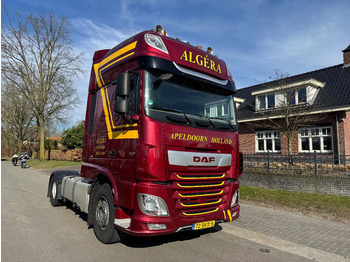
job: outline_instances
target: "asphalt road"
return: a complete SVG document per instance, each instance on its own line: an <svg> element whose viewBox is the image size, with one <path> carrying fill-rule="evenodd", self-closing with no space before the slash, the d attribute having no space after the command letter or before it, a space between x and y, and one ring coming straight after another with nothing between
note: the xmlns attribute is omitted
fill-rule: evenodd
<svg viewBox="0 0 350 262"><path fill-rule="evenodd" d="M274 247L271 243L267 246L258 241L247 240L244 236L240 237L235 233L235 221L219 225L212 229L196 232L186 232L167 236L147 238L130 237L122 243L104 245L97 240L92 229L86 224L86 215L66 206L58 207L52 207L47 196L46 198L49 175L31 168L21 169L19 165L14 167L10 162L1 162L1 199L2 203L1 218L1 261L85 261L140 261L144 262L169 261L193 262L222 261L313 261L294 253L282 251L278 246Z"/></svg>

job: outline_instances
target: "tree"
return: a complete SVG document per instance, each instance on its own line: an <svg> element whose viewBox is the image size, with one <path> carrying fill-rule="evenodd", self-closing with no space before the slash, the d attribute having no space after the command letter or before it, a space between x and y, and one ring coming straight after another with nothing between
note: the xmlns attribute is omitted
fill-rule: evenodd
<svg viewBox="0 0 350 262"><path fill-rule="evenodd" d="M10 83L6 82L6 80L2 80L1 97L2 101L1 106L1 110L2 120L1 124L2 136L2 140L7 142L7 149L8 153L21 152L23 145L24 141L28 140L32 140L36 133L36 128L34 120L34 115L30 107L30 103L22 94L15 92L15 87Z"/></svg>
<svg viewBox="0 0 350 262"><path fill-rule="evenodd" d="M69 149L80 148L82 148L83 144L84 134L85 123L83 120L76 125L64 131L62 137L61 143L66 147Z"/></svg>
<svg viewBox="0 0 350 262"><path fill-rule="evenodd" d="M48 160L51 160L51 150L57 149L58 143L56 140L50 139L45 139L45 150L48 150Z"/></svg>
<svg viewBox="0 0 350 262"><path fill-rule="evenodd" d="M76 54L73 48L73 43L71 37L72 32L67 16L56 17L54 14L47 14L41 11L38 15L30 13L25 15L19 12L16 13L16 18L12 19L8 11L5 9L5 21L2 21L2 33L1 37L2 55L2 77L4 78L15 87L14 92L20 93L29 101L31 110L33 110L39 130L40 138L40 159L44 159L45 124L49 121L64 121L69 111L79 101L76 96L76 90L73 84L73 79L77 77L82 71L80 67L83 53Z"/></svg>
<svg viewBox="0 0 350 262"><path fill-rule="evenodd" d="M255 122L252 124L254 128L259 127L267 128L272 130L276 130L285 135L288 145L288 154L292 155L292 142L296 133L300 127L309 125L318 122L326 116L323 115L307 114L308 108L311 106L307 103L307 99L309 96L310 89L306 88L305 84L300 84L292 81L289 74L276 69L274 77L270 77L273 81L264 84L264 87L274 94L273 99L273 106L270 110L269 103L270 103L268 95L257 95L255 108L260 109L262 107L266 109L256 111L258 116L260 115L264 121ZM295 103L297 99L299 103ZM260 105L264 103L264 107Z"/></svg>

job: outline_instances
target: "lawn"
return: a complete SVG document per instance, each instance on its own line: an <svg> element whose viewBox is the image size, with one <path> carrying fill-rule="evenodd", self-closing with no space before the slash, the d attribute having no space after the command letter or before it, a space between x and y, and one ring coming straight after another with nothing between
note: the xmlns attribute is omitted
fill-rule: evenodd
<svg viewBox="0 0 350 262"><path fill-rule="evenodd" d="M240 194L241 200L251 201L256 203L282 207L309 214L316 214L329 219L350 222L350 197L335 196L295 192L269 189L244 186L240 186Z"/></svg>
<svg viewBox="0 0 350 262"><path fill-rule="evenodd" d="M29 160L27 163L28 166L39 169L49 169L59 167L64 167L77 165L81 165L81 162L66 161L50 160L40 160L32 159L34 160Z"/></svg>

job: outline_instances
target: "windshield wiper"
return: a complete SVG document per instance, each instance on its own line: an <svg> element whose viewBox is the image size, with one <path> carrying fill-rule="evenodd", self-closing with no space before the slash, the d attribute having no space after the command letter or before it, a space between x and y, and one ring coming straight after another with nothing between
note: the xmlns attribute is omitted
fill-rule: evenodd
<svg viewBox="0 0 350 262"><path fill-rule="evenodd" d="M230 128L234 129L234 127L230 121L226 119L218 117L211 117L211 119L212 119L216 120L214 119L221 120L227 122Z"/></svg>
<svg viewBox="0 0 350 262"><path fill-rule="evenodd" d="M208 120L213 127L214 125L208 116L205 115L201 113L195 113L197 114L192 114L203 118L204 118Z"/></svg>
<svg viewBox="0 0 350 262"><path fill-rule="evenodd" d="M187 116L183 111L176 109L168 108L164 108L156 106L152 106L154 107L150 107L150 109L154 109L164 111L173 112L182 114L185 118L187 122L187 123L191 123L190 122Z"/></svg>

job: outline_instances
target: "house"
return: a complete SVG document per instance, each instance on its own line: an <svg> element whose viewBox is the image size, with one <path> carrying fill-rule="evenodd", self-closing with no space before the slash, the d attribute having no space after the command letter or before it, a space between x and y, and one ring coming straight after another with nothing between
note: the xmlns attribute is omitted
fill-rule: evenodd
<svg viewBox="0 0 350 262"><path fill-rule="evenodd" d="M314 153L313 152L338 155L350 155L350 44L343 52L343 63L341 64L289 77L285 77L269 82L237 90L234 100L236 104L240 136L240 150L245 153L258 153L269 152L279 154L287 154L290 147L292 154ZM283 122L286 126L286 119L295 121L294 126L289 121L287 125L292 126L289 136L280 128Z"/></svg>

